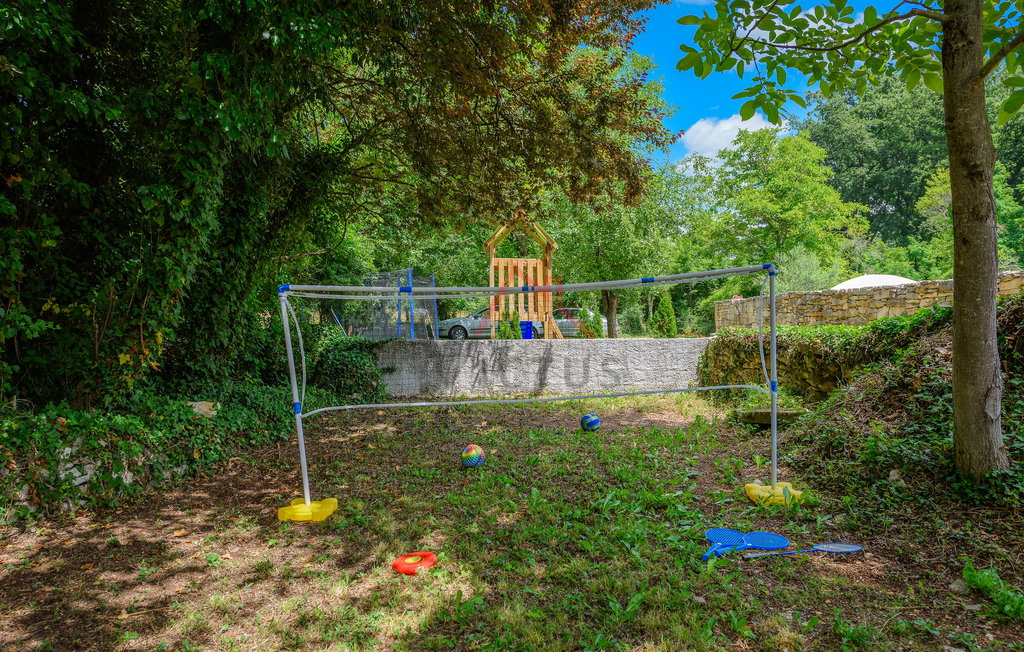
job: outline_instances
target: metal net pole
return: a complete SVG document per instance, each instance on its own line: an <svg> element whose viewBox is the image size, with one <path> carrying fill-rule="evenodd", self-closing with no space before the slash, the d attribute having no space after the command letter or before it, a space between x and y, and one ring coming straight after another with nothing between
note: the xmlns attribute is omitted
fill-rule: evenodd
<svg viewBox="0 0 1024 652"><path fill-rule="evenodd" d="M776 490L777 484L778 448L778 393L777 370L777 342L776 319L776 301L775 280L776 270L773 266L769 271L770 319L770 386L771 408L771 481L772 489Z"/></svg>
<svg viewBox="0 0 1024 652"><path fill-rule="evenodd" d="M293 401L293 407L295 416L298 442L300 454L300 463L303 482L303 493L305 504L310 505L310 497L309 484L303 429L301 407L291 336L290 322L288 318L288 300L284 291L279 289L279 298L286 349Z"/></svg>

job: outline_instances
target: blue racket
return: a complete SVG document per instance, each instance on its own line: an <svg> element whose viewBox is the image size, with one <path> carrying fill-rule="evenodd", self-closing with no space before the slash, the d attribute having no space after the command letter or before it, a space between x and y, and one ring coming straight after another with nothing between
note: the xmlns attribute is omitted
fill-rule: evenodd
<svg viewBox="0 0 1024 652"><path fill-rule="evenodd" d="M748 554L741 557L745 560L748 560L766 556L795 554L799 553L817 551L833 553L837 554L857 552L863 550L862 546L856 544L842 543L821 543L813 546L809 549L804 550L781 552L772 552Z"/></svg>
<svg viewBox="0 0 1024 652"><path fill-rule="evenodd" d="M742 543L744 534L736 530L723 528L713 528L705 532L706 538L714 545L702 555L702 561L707 561L712 554L720 554L715 551L724 546L727 548L736 546Z"/></svg>
<svg viewBox="0 0 1024 652"><path fill-rule="evenodd" d="M790 546L789 540L783 536L772 533L764 532L751 532L742 536L742 541L737 544L732 546L724 545L716 547L711 552L717 556L730 552L754 548L766 550L776 550Z"/></svg>

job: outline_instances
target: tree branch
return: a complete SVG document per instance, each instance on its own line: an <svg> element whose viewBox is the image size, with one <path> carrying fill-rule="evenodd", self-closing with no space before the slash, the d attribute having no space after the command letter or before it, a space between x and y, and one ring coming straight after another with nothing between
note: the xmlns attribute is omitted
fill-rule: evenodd
<svg viewBox="0 0 1024 652"><path fill-rule="evenodd" d="M809 45L799 45L779 44L759 39L755 39L744 36L737 45L731 49L726 58L735 53L737 48L747 42L771 47L784 50L795 50L813 52L826 52L837 51L865 40L872 33L891 23L898 22L915 17L922 17L942 23L946 22L947 18L943 15L935 12L921 9L913 9L905 13L894 16L881 21L847 40L832 46L822 47L817 47Z"/></svg>
<svg viewBox="0 0 1024 652"><path fill-rule="evenodd" d="M980 79L983 80L1015 49L1024 43L1024 30L1021 30L984 64L979 74Z"/></svg>

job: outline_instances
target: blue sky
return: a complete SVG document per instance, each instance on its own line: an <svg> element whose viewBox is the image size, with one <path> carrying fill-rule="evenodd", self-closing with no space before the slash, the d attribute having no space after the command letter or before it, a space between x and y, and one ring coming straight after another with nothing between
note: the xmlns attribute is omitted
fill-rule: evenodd
<svg viewBox="0 0 1024 652"><path fill-rule="evenodd" d="M677 161L692 152L711 154L730 143L739 128L757 128L769 125L762 115L757 113L747 124L740 123L739 108L744 100L734 100L730 98L751 84L748 75L742 80L733 72L712 74L705 79L698 79L691 71L681 72L674 67L681 57L679 45L688 41L695 28L682 26L676 22L681 16L708 11L713 14L713 4L709 2L686 3L674 1L669 4L658 6L647 12L648 20L645 31L636 38L633 49L637 53L652 57L659 68L652 73L652 77L661 77L665 87L664 96L668 103L677 107L673 117L665 121L666 127L675 132L685 129L688 133L674 145L669 154L670 160Z"/></svg>
<svg viewBox="0 0 1024 652"><path fill-rule="evenodd" d="M647 12L648 20L645 31L635 39L633 51L652 57L659 68L652 73L652 77L661 77L665 86L664 98L676 108L675 116L665 121L666 127L675 132L686 130L686 134L672 147L668 159L676 162L692 152L712 155L720 148L728 145L740 128L753 129L771 126L760 112L744 124L739 118L739 109L744 100L733 100L733 96L750 85L750 73L742 80L733 72L713 73L705 79L699 79L690 71L680 72L675 67L681 55L679 45L688 41L696 27L679 25L676 21L684 15L707 12L714 15L714 0L672 0L669 4L657 6ZM852 0L849 4L859 10L870 4L870 0ZM798 116L803 113L799 107L791 104L784 108ZM797 75L790 73L788 87L796 88ZM801 4L805 9L818 4L812 0ZM877 5L881 11L889 5Z"/></svg>

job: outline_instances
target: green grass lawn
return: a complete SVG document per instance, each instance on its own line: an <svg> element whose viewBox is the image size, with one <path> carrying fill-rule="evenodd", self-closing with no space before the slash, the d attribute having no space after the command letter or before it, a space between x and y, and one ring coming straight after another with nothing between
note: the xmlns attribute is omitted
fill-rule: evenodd
<svg viewBox="0 0 1024 652"><path fill-rule="evenodd" d="M779 475L815 497L814 506L765 508L753 505L742 492L744 482L769 479L767 435L730 424L717 408L691 395L671 399L637 398L524 406L337 412L310 421L307 431L314 499L337 497L340 510L322 523L276 521L276 508L287 504L299 486L295 445L261 448L212 477L118 511L88 514L60 529L42 524L6 539L5 585L19 587L0 600L10 617L0 631L0 644L31 649L300 650L508 649L513 650L763 650L1024 649L1021 621L1003 618L985 594L952 592L948 586L960 577L959 550L936 545L931 537L944 528L966 537L964 524L934 510L910 512L913 524L868 519L854 497L829 495L807 486L783 467ZM742 561L737 554L702 563L705 530L714 527L772 531L790 538L792 551L830 540L860 543L866 551L845 556L816 553ZM423 550L437 553L437 565L413 577L394 573L389 564L400 555ZM483 447L488 459L479 469L461 466L461 449L472 442ZM1011 530L983 541L1018 556ZM590 411L602 417L599 433L581 432L578 417ZM974 530L984 530L988 515L980 511L970 517ZM97 566L84 568L82 550L92 552ZM53 584L42 592L34 582Z"/></svg>

